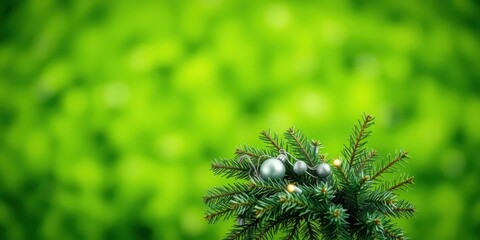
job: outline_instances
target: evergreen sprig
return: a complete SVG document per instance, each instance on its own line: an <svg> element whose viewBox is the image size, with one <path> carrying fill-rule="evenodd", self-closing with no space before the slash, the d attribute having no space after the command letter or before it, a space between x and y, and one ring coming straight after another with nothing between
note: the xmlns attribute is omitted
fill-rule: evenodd
<svg viewBox="0 0 480 240"><path fill-rule="evenodd" d="M284 232L282 239L406 239L406 234L391 221L395 218L412 218L415 213L415 208L410 202L398 199L398 192L408 190L413 183L413 177L406 174L390 175L399 171L398 167L404 164L409 157L407 152L402 150L379 160L378 154L375 150L366 148L367 139L373 132L369 129L374 123L374 117L364 114L355 126L342 151L343 162L332 166L333 174L326 178L318 177L314 168L322 163L330 163L333 159L326 158L327 154L319 152L323 145L318 141L310 140L299 130L292 127L285 132L284 139L269 130L261 132L260 139L269 146L263 150L247 145L237 148L234 159L218 159L212 163L211 168L215 175L237 179L242 181L209 189L203 201L207 204L206 219L210 223L237 217L238 223L233 226L226 239L236 240L247 239L271 239L279 232ZM286 173L282 180L263 180L259 175L259 166L267 159L280 154L287 154L287 161L304 161L309 167L306 174L298 175L293 171L292 163L284 162ZM301 193L287 191L290 183L301 189Z"/></svg>

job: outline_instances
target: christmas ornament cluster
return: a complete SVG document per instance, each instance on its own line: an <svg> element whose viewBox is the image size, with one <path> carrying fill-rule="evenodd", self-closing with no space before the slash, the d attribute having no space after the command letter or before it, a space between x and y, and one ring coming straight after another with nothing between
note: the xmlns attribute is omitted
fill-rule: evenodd
<svg viewBox="0 0 480 240"><path fill-rule="evenodd" d="M288 157L283 153L281 153L278 157L274 158L269 158L264 161L260 167L260 175L263 180L268 180L283 179L285 175L286 171L285 164L289 164L293 166L293 170L295 174L300 175L306 174L308 169L314 169L318 177L325 178L329 176L332 172L330 166L326 163L321 163L313 167L308 166L304 161L296 159L294 165L290 162ZM286 152L282 148L280 152ZM336 159L337 163L341 160Z"/></svg>
<svg viewBox="0 0 480 240"><path fill-rule="evenodd" d="M284 133L285 139L281 139L278 135L269 131L262 131L260 138L267 143L268 149L259 149L249 146L238 148L234 159L220 159L212 162L212 171L217 175L241 180L240 182L210 189L204 199L207 206L206 219L210 224L223 219L236 218L236 223L225 239L256 239L271 238L279 232L283 232L286 239L298 238L313 239L406 239L403 230L395 226L391 218L413 217L416 208L410 203L403 200L397 200L397 191L408 189L413 182L413 177L403 174L392 179L387 176L398 171L397 166L409 157L404 150L379 160L377 151L365 148L366 138L372 133L369 129L375 119L369 115L363 115L353 130L340 156L331 158L320 150L324 147L319 141L307 139L301 131L291 128Z"/></svg>

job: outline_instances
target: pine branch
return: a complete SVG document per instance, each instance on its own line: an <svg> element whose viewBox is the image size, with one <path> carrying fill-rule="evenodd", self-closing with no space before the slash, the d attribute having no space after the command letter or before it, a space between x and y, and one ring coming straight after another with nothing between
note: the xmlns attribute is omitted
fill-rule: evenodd
<svg viewBox="0 0 480 240"><path fill-rule="evenodd" d="M286 230L284 231L288 234L283 237L283 240L290 240L297 239L297 236L299 229L301 221L301 218L296 218L296 219L293 225L290 227L285 228Z"/></svg>
<svg viewBox="0 0 480 240"><path fill-rule="evenodd" d="M334 197L336 193L336 191L330 185L325 182L321 182L315 189L313 195L316 197L314 198L320 202L324 202L327 204L331 202Z"/></svg>
<svg viewBox="0 0 480 240"><path fill-rule="evenodd" d="M320 235L321 235L318 230L319 230L320 227L316 225L314 221L312 221L304 220L304 224L301 226L300 231L302 234L302 239L316 240L320 239Z"/></svg>
<svg viewBox="0 0 480 240"><path fill-rule="evenodd" d="M261 149L260 150L250 146L244 145L244 146L237 148L236 149L235 153L238 159L239 158L246 156L250 157L253 160L261 160L261 158L263 158L267 156L272 156L272 154L277 154L267 150Z"/></svg>
<svg viewBox="0 0 480 240"><path fill-rule="evenodd" d="M307 143L308 141L304 135L293 127L290 127L285 133L285 137L292 148L295 151L298 158L305 161L309 166L315 166L314 157L310 155L312 154Z"/></svg>
<svg viewBox="0 0 480 240"><path fill-rule="evenodd" d="M245 194L235 196L233 200L230 201L231 205L231 206L235 211L235 215L238 216L243 216L247 215L250 216L252 212L259 200L260 199L256 196L247 193L243 193Z"/></svg>
<svg viewBox="0 0 480 240"><path fill-rule="evenodd" d="M360 181L360 183L358 187L358 191L362 190L362 189L366 184L369 180L369 176L367 175L368 176L363 176Z"/></svg>
<svg viewBox="0 0 480 240"><path fill-rule="evenodd" d="M288 183L289 182L278 180L271 180L267 182L253 180L250 184L251 188L251 192L249 193L257 195L266 194L273 195L280 192L284 192Z"/></svg>
<svg viewBox="0 0 480 240"><path fill-rule="evenodd" d="M247 192L251 189L252 186L248 184L243 184L235 183L232 185L228 185L220 187L213 188L207 191L207 195L205 196L204 197L204 202L208 205L216 204L219 202L228 202L233 199L234 196L237 195Z"/></svg>
<svg viewBox="0 0 480 240"><path fill-rule="evenodd" d="M327 224L323 227L331 234L325 234L323 235L325 239L347 239L350 237L347 230L348 228L348 223L346 219L350 216L349 215L344 208L338 205L330 206L330 207L327 213L325 213L325 217L327 220Z"/></svg>
<svg viewBox="0 0 480 240"><path fill-rule="evenodd" d="M262 239L265 237L269 238L273 238L274 234L282 223L289 220L292 216L288 214L283 214L278 217L274 219L269 219L265 221L265 224L262 224L262 228L254 238L255 239L257 240Z"/></svg>
<svg viewBox="0 0 480 240"><path fill-rule="evenodd" d="M249 221L242 225L236 225L229 233L226 237L225 239L230 240L240 240L244 239L245 240L249 240L251 239L254 232L260 227L262 219L257 218L253 218L253 220Z"/></svg>
<svg viewBox="0 0 480 240"><path fill-rule="evenodd" d="M321 148L323 148L323 146L321 142L316 140L312 140L312 145L314 150L314 154L315 160L320 159L320 160L322 163L325 162L324 157L325 157L324 155L319 153Z"/></svg>
<svg viewBox="0 0 480 240"><path fill-rule="evenodd" d="M410 218L415 214L415 208L411 203L397 199L396 191L404 189L413 184L413 178L406 175L394 176L393 181L385 181L384 174L392 172L408 158L407 152L402 151L387 157L377 165L374 161L377 155L375 150L366 151L366 138L372 133L368 129L373 123L373 117L365 115L354 128L349 140L349 145L344 145L342 152L345 160L343 164L334 163L333 175L325 178L317 176L312 167L321 162L327 163L325 153L318 153L321 146L320 141L309 141L300 131L290 128L285 133L285 142L269 130L261 132L260 139L267 143L268 148L262 149L246 146L236 149L236 159L229 160L223 159L213 161L212 168L213 173L228 178L247 179L251 183L236 183L214 188L208 191L204 199L208 209L205 217L209 223L215 223L221 219L238 218L243 219L232 228L226 239L236 240L267 239L274 237L276 232L281 229L285 232L283 239L402 239L406 238L403 231L394 225L390 219L403 217ZM259 178L260 166L266 159L277 156L282 149L287 155L307 163L307 173L312 176L295 172L292 165L284 161L285 175L282 179L272 180L263 180ZM294 190L289 184L294 184Z"/></svg>
<svg viewBox="0 0 480 240"><path fill-rule="evenodd" d="M374 160L378 155L376 151L374 150L369 151L371 152L366 153L361 161L358 166L356 172L357 174L361 172L367 164Z"/></svg>
<svg viewBox="0 0 480 240"><path fill-rule="evenodd" d="M261 141L262 140L273 147L275 149L273 150L279 151L282 149L284 149L282 140L280 142L278 135L275 133L272 134L271 130L270 129L267 131L262 131L260 137Z"/></svg>
<svg viewBox="0 0 480 240"><path fill-rule="evenodd" d="M327 207L325 202L318 202L314 201L304 194L289 194L279 199L282 204L282 211L295 212L299 217L303 217L307 220L315 219L320 217L318 214L325 211Z"/></svg>
<svg viewBox="0 0 480 240"><path fill-rule="evenodd" d="M373 191L361 193L358 198L359 204L361 209L368 212L375 211L388 215L394 214L394 210L396 201L396 195L389 191L385 191L371 190Z"/></svg>
<svg viewBox="0 0 480 240"><path fill-rule="evenodd" d="M278 196L274 195L274 196L265 199L261 199L257 204L255 207L255 217L268 219L276 217L276 215L281 214L280 212L282 207L282 203L278 197Z"/></svg>
<svg viewBox="0 0 480 240"><path fill-rule="evenodd" d="M402 181L395 184L387 189L389 191L393 191L402 189L406 187L409 185L413 184L414 177L408 177Z"/></svg>
<svg viewBox="0 0 480 240"><path fill-rule="evenodd" d="M233 211L233 209L229 207L225 207L225 208L216 211L208 212L205 218L210 223L214 223L220 219L221 217L225 216L224 219L228 218L228 214Z"/></svg>
<svg viewBox="0 0 480 240"><path fill-rule="evenodd" d="M381 216L380 220L379 229L382 234L381 237L387 239L396 240L405 239L404 234L402 230L397 228L393 222L389 219Z"/></svg>
<svg viewBox="0 0 480 240"><path fill-rule="evenodd" d="M210 223L214 223L221 219L227 219L234 215L239 215L247 211L251 207L255 205L258 200L255 197L247 195L248 194L244 193L237 196L232 200L230 202L211 206L209 211L207 211L205 218Z"/></svg>
<svg viewBox="0 0 480 240"><path fill-rule="evenodd" d="M354 127L352 135L350 135L350 143L349 147L344 146L343 155L347 159L349 168L353 166L358 157L359 152L363 151L362 147L367 143L365 140L372 132L367 130L373 123L374 117L367 114L364 114L361 122L359 119L358 125Z"/></svg>
<svg viewBox="0 0 480 240"><path fill-rule="evenodd" d="M396 228L395 224L393 224L391 220L382 216L377 213L372 214L367 214L366 219L361 221L362 225L358 235L358 239L383 239L396 240L405 239L404 232L400 229Z"/></svg>
<svg viewBox="0 0 480 240"><path fill-rule="evenodd" d="M248 162L242 162L223 159L221 160L215 160L211 165L211 169L215 175L218 175L223 176L228 178L245 179L249 179L251 174L253 170L252 171L251 167Z"/></svg>
<svg viewBox="0 0 480 240"><path fill-rule="evenodd" d="M394 166L398 163L408 158L408 153L404 151L400 151L394 159L387 161L389 163L384 164L379 170L378 169L371 179L372 181L374 180L386 172L389 172L393 166Z"/></svg>
<svg viewBox="0 0 480 240"><path fill-rule="evenodd" d="M393 208L393 216L398 218L403 217L410 218L414 216L415 210L416 212L414 205L409 202L402 200L397 203L396 202L396 207Z"/></svg>
<svg viewBox="0 0 480 240"><path fill-rule="evenodd" d="M359 225L360 227L358 233L357 232L358 239L383 239L384 237L384 220L381 215L377 212L373 212L372 214L368 213L364 216L360 217Z"/></svg>
<svg viewBox="0 0 480 240"><path fill-rule="evenodd" d="M403 231L400 229L393 226L389 227L385 227L384 231L386 236L388 240L403 240L407 239L404 235Z"/></svg>
<svg viewBox="0 0 480 240"><path fill-rule="evenodd" d="M400 217L406 216L408 218L413 217L416 211L414 207L410 207L408 208L395 208L394 211L395 211L397 216Z"/></svg>
<svg viewBox="0 0 480 240"><path fill-rule="evenodd" d="M347 186L350 184L350 181L349 181L347 176L346 173L345 173L343 168L341 164L340 166L335 166L336 170L337 168L339 173L340 173L346 187Z"/></svg>

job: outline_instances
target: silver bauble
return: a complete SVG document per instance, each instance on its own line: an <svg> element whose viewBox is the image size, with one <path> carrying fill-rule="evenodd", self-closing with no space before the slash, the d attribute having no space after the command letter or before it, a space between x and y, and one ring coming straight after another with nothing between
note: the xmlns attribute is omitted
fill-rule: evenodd
<svg viewBox="0 0 480 240"><path fill-rule="evenodd" d="M239 226L243 226L245 223L245 218L239 217L237 219L237 223Z"/></svg>
<svg viewBox="0 0 480 240"><path fill-rule="evenodd" d="M302 175L307 171L308 167L308 165L303 161L299 161L295 162L295 163L293 167L293 171L298 175Z"/></svg>
<svg viewBox="0 0 480 240"><path fill-rule="evenodd" d="M332 173L331 168L328 164L324 163L322 163L317 166L316 171L318 176L323 178L327 177Z"/></svg>
<svg viewBox="0 0 480 240"><path fill-rule="evenodd" d="M283 162L287 161L288 159L288 157L284 154L283 153L281 154L276 158L279 160Z"/></svg>
<svg viewBox="0 0 480 240"><path fill-rule="evenodd" d="M285 176L285 167L283 163L279 160L276 158L272 158L265 160L262 164L260 168L260 174L262 178L262 179L266 180L281 179Z"/></svg>

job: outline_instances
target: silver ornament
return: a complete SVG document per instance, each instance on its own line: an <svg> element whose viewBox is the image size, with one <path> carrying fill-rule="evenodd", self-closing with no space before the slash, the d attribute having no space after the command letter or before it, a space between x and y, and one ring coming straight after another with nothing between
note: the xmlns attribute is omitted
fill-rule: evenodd
<svg viewBox="0 0 480 240"><path fill-rule="evenodd" d="M298 175L302 175L306 172L308 168L307 164L303 161L299 161L295 162L295 163L293 167L293 171Z"/></svg>
<svg viewBox="0 0 480 240"><path fill-rule="evenodd" d="M262 164L260 168L260 174L262 178L262 179L266 180L281 179L285 176L285 167L283 163L279 160L276 158L272 158L265 160Z"/></svg>
<svg viewBox="0 0 480 240"><path fill-rule="evenodd" d="M237 219L237 223L240 227L241 226L245 224L245 218L239 217Z"/></svg>
<svg viewBox="0 0 480 240"><path fill-rule="evenodd" d="M318 176L323 178L327 177L332 173L331 168L328 164L324 163L322 163L317 166L316 171Z"/></svg>
<svg viewBox="0 0 480 240"><path fill-rule="evenodd" d="M276 158L283 162L284 162L289 159L288 158L285 154L284 154L282 153Z"/></svg>

